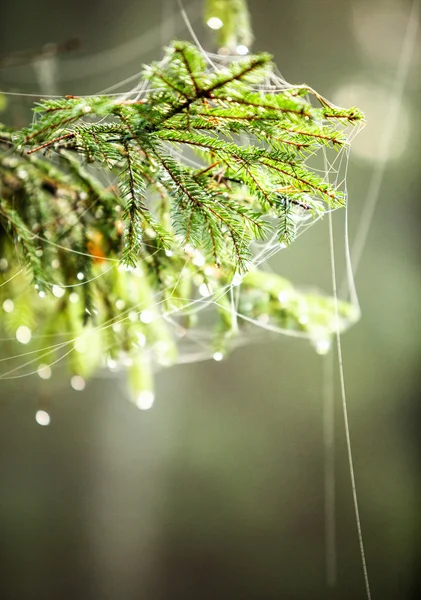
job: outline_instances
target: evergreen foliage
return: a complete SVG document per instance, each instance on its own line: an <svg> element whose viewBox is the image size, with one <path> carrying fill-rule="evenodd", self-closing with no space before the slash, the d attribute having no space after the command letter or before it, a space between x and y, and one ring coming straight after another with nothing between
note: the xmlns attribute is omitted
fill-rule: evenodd
<svg viewBox="0 0 421 600"><path fill-rule="evenodd" d="M274 92L270 85L273 66L267 54L234 59L215 69L194 45L177 41L167 49L164 60L144 68L145 89L135 97L71 97L42 100L35 108L35 121L21 132L0 128L0 254L3 258L0 293L3 299L20 295L26 284L21 269L29 274L39 294L30 306L39 335L54 335L66 330L68 336L47 353L44 362L54 360L53 353L69 352L75 373L86 375L107 355L119 360L123 352L130 369L137 371L152 360L166 365L176 360L176 340L169 325L177 312L181 332L195 325L190 304L201 301L198 292L204 284L213 295L220 315L215 326L215 348L221 351L236 329L226 292L236 277L242 283L235 288L241 326L265 313L277 326L314 337L329 336L336 328L332 300L298 293L283 279L251 267L253 243L275 237L279 246L288 246L295 238L297 221L302 213L316 218L345 204L344 194L310 167L308 159L324 148L340 148L349 143L345 128L363 118L358 109L337 109L305 85ZM356 317L352 306L340 304L341 327ZM13 332L16 321L11 312L3 315L4 326ZM138 374L130 379L145 382ZM278 300L286 292L288 302Z"/></svg>

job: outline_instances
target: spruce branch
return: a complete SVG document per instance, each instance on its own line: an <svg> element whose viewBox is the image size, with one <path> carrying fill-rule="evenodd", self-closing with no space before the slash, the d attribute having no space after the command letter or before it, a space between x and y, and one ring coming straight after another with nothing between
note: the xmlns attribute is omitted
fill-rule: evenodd
<svg viewBox="0 0 421 600"><path fill-rule="evenodd" d="M70 347L72 369L86 375L105 357L123 362L129 357L134 365L154 363L169 364L176 360L176 343L171 326L186 332L200 316L191 307L200 307L202 290L214 297L218 310L214 346L222 348L264 314L278 326L314 338L334 332L334 306L328 299L299 293L288 282L252 267L254 244L277 239L277 248L293 243L302 214L316 218L345 204L341 188L329 182L311 165L318 152L338 151L349 144L348 128L363 119L359 110L336 108L306 85L272 91L269 83L274 72L270 57L264 54L233 59L213 69L194 45L177 41L166 50L164 60L144 68L145 91L135 99L102 96L44 99L34 107L35 122L18 132L0 126L0 252L8 265L0 277L11 282L0 288L1 299L17 293L26 275L17 273L22 264L29 266L38 294L29 309L42 334L65 326L69 333L64 352ZM239 318L235 318L226 296L237 276L244 278L236 290ZM341 305L341 328L358 317L347 304ZM79 352L72 352L83 343L93 359L84 364ZM278 299L285 289L293 300L287 306ZM16 322L16 315L3 315L6 329ZM145 380L133 374L133 381Z"/></svg>

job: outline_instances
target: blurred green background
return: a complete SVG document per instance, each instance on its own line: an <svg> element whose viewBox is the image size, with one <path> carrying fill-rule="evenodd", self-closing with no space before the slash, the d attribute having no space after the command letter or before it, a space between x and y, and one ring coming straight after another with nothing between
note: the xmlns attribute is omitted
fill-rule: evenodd
<svg viewBox="0 0 421 600"><path fill-rule="evenodd" d="M81 392L72 391L64 368L57 369L49 383L34 377L0 383L0 598L6 600L52 599L173 600L256 600L353 599L365 597L353 507L338 384L335 393L337 586L333 589L326 586L322 372L324 360L304 341L267 335L262 341L236 350L226 361L181 365L157 374L157 399L152 411L140 412L128 399L124 378L101 373ZM254 49L271 51L284 77L291 82L305 82L339 104L357 105L367 113L368 125L355 141L348 171L350 234L354 239L374 174L387 157L378 204L356 280L363 318L342 340L357 485L373 598L400 600L417 597L421 588L420 511L420 298L419 241L421 42L420 28L406 83L398 65L412 4L403 0L249 0L256 39ZM76 94L96 93L138 72L144 62L160 58L162 46L174 36L190 39L175 0L60 2L49 0L3 1L0 8L0 56L78 37L81 47L60 57L51 93ZM327 222L317 224L289 250L278 254L272 265L298 285L331 289ZM38 93L39 79L33 65L0 68L0 90ZM19 127L28 119L31 98L8 97L7 119ZM185 5L198 36L207 48L212 48L210 33L201 23L201 1ZM339 275L344 274L343 215L335 215ZM50 403L51 427L39 427L33 417L40 401ZM385 156L385 128L390 128L390 109L398 99L405 82L397 120L390 130L391 143Z"/></svg>

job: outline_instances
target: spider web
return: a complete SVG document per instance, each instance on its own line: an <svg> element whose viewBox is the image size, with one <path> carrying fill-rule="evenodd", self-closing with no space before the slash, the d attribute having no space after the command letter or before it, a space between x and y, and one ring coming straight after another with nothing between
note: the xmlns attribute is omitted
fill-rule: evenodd
<svg viewBox="0 0 421 600"><path fill-rule="evenodd" d="M185 250L185 268L197 271L197 283L190 294L170 310L164 307L162 294L126 308L123 300L117 300L118 316L69 338L69 331L62 331L64 342L56 341L57 333L38 336L27 326L17 324L15 337L5 337L0 341L14 348L9 355L0 359L0 379L16 379L36 374L45 380L72 352L85 352L92 341L109 328L116 332L129 321L140 321L147 326L157 318L162 319L169 328L171 341L168 345L162 340L146 351L145 359L155 371L170 364L194 362L213 358L218 361L224 357L225 349L215 336L215 326L222 310L231 324L229 349L264 339L268 332L304 338L311 341L319 353L328 352L331 337L338 327L341 332L358 319L359 309L348 252L346 247L348 292L355 310L348 319L337 323L334 318L329 328L305 328L308 318L304 304L298 320L302 327L282 327L264 311L257 315L248 309L248 293L244 293L243 276L235 275L229 284L215 288L203 278L203 271L210 281L218 279L214 266L206 265L200 250L187 246ZM307 157L304 164L344 194L344 199L347 207L346 178L349 160L350 143L346 143L338 150L320 147ZM27 302L28 284L22 269L1 283L3 310L11 314L17 305ZM271 274L270 259L284 248L274 234L269 240L252 244L248 268L251 273L257 268ZM101 92L116 96L117 100L140 100L152 91L149 82L141 80L140 73L133 76ZM71 286L58 285L52 282L43 282L52 287L54 295L59 298L68 293L71 302L77 302L79 289L91 281L105 276L113 270L122 268L117 259L104 257L105 267L92 280L86 280L81 272L79 282ZM254 90L268 95L289 92L302 87L290 84L275 70ZM322 214L314 217L302 207L295 206L293 213L297 239L322 218ZM242 60L241 56L227 56L206 52L196 40L198 46L212 71L223 72L231 61ZM204 167L191 152L179 150L168 144L168 152L180 163L199 168ZM125 353L117 357L107 356L105 365L112 371L132 366L133 360L132 353ZM292 289L279 294L280 307L296 300L296 292ZM44 243L72 252L79 252L60 243L60 239L44 239ZM74 389L84 389L84 379L76 374L70 381ZM166 291L171 295L184 275L181 268L178 281L170 283ZM251 137L241 133L240 143L245 146L255 143ZM140 81L133 87L123 92L113 92L134 80ZM348 141L359 132L360 125L349 130ZM13 282L13 301L4 291ZM171 344L177 347L177 356L168 356ZM129 276L134 278L143 276L141 270L135 269ZM34 341L40 344L41 340L47 342L35 349L29 349ZM140 349L145 345L145 338L139 335L138 345ZM22 343L29 350L24 352L15 351ZM54 344L48 345L48 337L54 338ZM309 93L305 100L309 103L313 96ZM109 185L116 183L109 177ZM38 293L43 300L44 291ZM186 319L191 325L185 327ZM52 360L53 353L58 355Z"/></svg>

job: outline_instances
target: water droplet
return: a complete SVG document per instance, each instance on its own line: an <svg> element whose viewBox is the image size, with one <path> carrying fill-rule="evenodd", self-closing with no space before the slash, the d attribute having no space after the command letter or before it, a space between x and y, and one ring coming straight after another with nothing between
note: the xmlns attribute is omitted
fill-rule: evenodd
<svg viewBox="0 0 421 600"><path fill-rule="evenodd" d="M210 17L207 22L208 27L214 30L218 30L223 27L223 21L218 17Z"/></svg>
<svg viewBox="0 0 421 600"><path fill-rule="evenodd" d="M51 421L50 416L46 411L42 410L38 410L35 415L35 419L38 424L42 426L47 426L51 423L49 422Z"/></svg>
<svg viewBox="0 0 421 600"><path fill-rule="evenodd" d="M218 362L223 360L224 356L223 356L222 352L215 352L213 355L213 359Z"/></svg>
<svg viewBox="0 0 421 600"><path fill-rule="evenodd" d="M70 383L72 388L77 391L81 391L84 390L86 384L84 379L80 376L76 375L71 378Z"/></svg>
<svg viewBox="0 0 421 600"><path fill-rule="evenodd" d="M40 364L38 367L37 372L40 378L44 380L47 380L51 378L52 372L50 366L46 364Z"/></svg>
<svg viewBox="0 0 421 600"><path fill-rule="evenodd" d="M249 51L248 47L242 44L241 44L237 46L236 50L237 54L244 56L248 54L249 52Z"/></svg>
<svg viewBox="0 0 421 600"><path fill-rule="evenodd" d="M8 263L7 259L3 257L3 258L0 259L0 271L6 271L8 267Z"/></svg>
<svg viewBox="0 0 421 600"><path fill-rule="evenodd" d="M52 290L53 295L58 298L59 298L63 297L65 293L65 289L62 288L56 285L53 285Z"/></svg>
<svg viewBox="0 0 421 600"><path fill-rule="evenodd" d="M28 327L24 326L20 326L16 331L16 337L19 342L23 344L27 344L30 342L32 335L31 331Z"/></svg>
<svg viewBox="0 0 421 600"><path fill-rule="evenodd" d="M212 295L213 291L213 290L210 284L202 283L199 287L199 292L202 297L208 297Z"/></svg>
<svg viewBox="0 0 421 600"><path fill-rule="evenodd" d="M12 312L14 309L14 304L12 300L10 299L6 299L3 303L3 310L8 313Z"/></svg>
<svg viewBox="0 0 421 600"><path fill-rule="evenodd" d="M244 276L238 273L236 273L233 277L231 283L232 286L239 286L242 282Z"/></svg>
<svg viewBox="0 0 421 600"><path fill-rule="evenodd" d="M150 409L153 405L155 398L154 394L152 391L148 390L143 390L139 395L136 401L136 404L138 408L142 410L146 410Z"/></svg>
<svg viewBox="0 0 421 600"><path fill-rule="evenodd" d="M308 315L304 313L300 315L299 314L298 321L301 325L305 325L308 323L309 319Z"/></svg>
<svg viewBox="0 0 421 600"><path fill-rule="evenodd" d="M121 357L121 361L124 366L128 367L133 365L133 358L126 354L125 354Z"/></svg>
<svg viewBox="0 0 421 600"><path fill-rule="evenodd" d="M328 353L331 347L331 340L328 338L319 338L313 342L316 352L320 355L324 355Z"/></svg>
<svg viewBox="0 0 421 600"><path fill-rule="evenodd" d="M278 295L278 299L281 305L285 305L289 299L289 295L288 291L284 290L282 290Z"/></svg>
<svg viewBox="0 0 421 600"><path fill-rule="evenodd" d="M87 350L87 342L86 338L81 337L76 340L74 347L75 351L81 354L84 354Z"/></svg>
<svg viewBox="0 0 421 600"><path fill-rule="evenodd" d="M110 357L108 357L107 360L107 365L110 370L112 370L116 369L117 365L117 361Z"/></svg>
<svg viewBox="0 0 421 600"><path fill-rule="evenodd" d="M153 320L153 315L150 311L146 310L145 310L140 313L140 319L143 323L147 324L152 322Z"/></svg>
<svg viewBox="0 0 421 600"><path fill-rule="evenodd" d="M135 270L135 267L131 265L125 264L120 264L118 268L118 270L123 271L129 272Z"/></svg>
<svg viewBox="0 0 421 600"><path fill-rule="evenodd" d="M136 335L138 340L138 344L142 347L144 347L146 343L146 339L145 335L139 332L136 332Z"/></svg>
<svg viewBox="0 0 421 600"><path fill-rule="evenodd" d="M204 266L206 261L205 260L204 256L198 251L196 251L193 259L192 262L195 266L202 267Z"/></svg>

